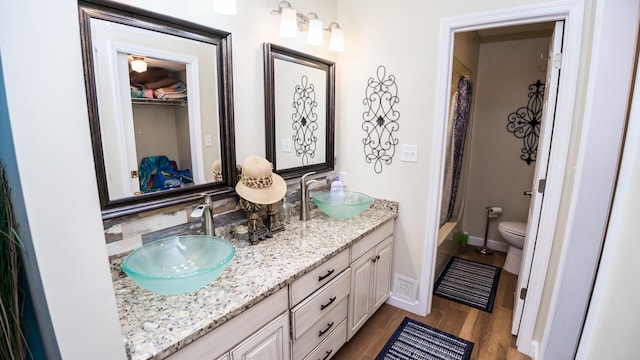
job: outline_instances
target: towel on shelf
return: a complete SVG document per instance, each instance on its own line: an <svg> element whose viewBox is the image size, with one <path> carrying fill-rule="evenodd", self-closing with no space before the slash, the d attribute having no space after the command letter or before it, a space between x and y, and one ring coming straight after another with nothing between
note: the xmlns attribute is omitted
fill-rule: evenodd
<svg viewBox="0 0 640 360"><path fill-rule="evenodd" d="M155 96L160 99L167 100L179 100L187 98L187 89L185 83L180 82L171 86L160 88L155 90Z"/></svg>

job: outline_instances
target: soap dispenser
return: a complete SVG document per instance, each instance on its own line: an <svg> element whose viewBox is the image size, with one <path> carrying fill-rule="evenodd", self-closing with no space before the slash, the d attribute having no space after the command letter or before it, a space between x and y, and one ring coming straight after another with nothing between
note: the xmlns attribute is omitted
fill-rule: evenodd
<svg viewBox="0 0 640 360"><path fill-rule="evenodd" d="M331 183L331 187L330 198L332 203L342 203L344 200L344 186L342 182L340 180L339 176L336 176L334 181Z"/></svg>
<svg viewBox="0 0 640 360"><path fill-rule="evenodd" d="M331 191L334 192L341 192L344 190L344 186L342 182L340 180L339 176L337 175L331 185Z"/></svg>

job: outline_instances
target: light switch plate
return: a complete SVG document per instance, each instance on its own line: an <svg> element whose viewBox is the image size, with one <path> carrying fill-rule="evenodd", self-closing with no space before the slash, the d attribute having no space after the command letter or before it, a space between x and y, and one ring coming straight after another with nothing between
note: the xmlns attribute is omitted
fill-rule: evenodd
<svg viewBox="0 0 640 360"><path fill-rule="evenodd" d="M400 160L406 162L417 162L418 158L418 146L416 145L401 145L401 156Z"/></svg>
<svg viewBox="0 0 640 360"><path fill-rule="evenodd" d="M343 171L339 172L340 181L342 182L344 186L347 186L347 173L346 171Z"/></svg>
<svg viewBox="0 0 640 360"><path fill-rule="evenodd" d="M291 139L282 139L281 142L281 151L283 152L290 153L292 150L292 144Z"/></svg>

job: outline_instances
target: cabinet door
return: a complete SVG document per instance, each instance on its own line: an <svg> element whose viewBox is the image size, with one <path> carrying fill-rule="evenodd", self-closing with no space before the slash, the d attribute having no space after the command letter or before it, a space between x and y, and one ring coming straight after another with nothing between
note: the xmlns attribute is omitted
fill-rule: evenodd
<svg viewBox="0 0 640 360"><path fill-rule="evenodd" d="M374 268L373 301L373 306L374 310L378 309L387 299L389 295L391 280L392 245L392 237L387 238L375 248L375 259L376 259ZM375 311L371 311L372 314Z"/></svg>
<svg viewBox="0 0 640 360"><path fill-rule="evenodd" d="M351 285L351 291L349 299L348 328L348 338L349 340L363 324L368 320L372 306L371 288L373 273L374 261L374 251L373 249L352 264Z"/></svg>
<svg viewBox="0 0 640 360"><path fill-rule="evenodd" d="M268 325L250 337L241 344L231 351L231 360L289 360L290 356L289 345L289 329L288 312L280 316Z"/></svg>

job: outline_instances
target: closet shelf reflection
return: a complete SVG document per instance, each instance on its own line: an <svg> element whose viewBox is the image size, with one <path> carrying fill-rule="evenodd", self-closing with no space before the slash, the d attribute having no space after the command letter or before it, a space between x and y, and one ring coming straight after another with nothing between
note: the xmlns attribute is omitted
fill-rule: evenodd
<svg viewBox="0 0 640 360"><path fill-rule="evenodd" d="M131 98L132 104L141 105L155 105L178 106L186 106L186 99L172 100L153 99L143 98Z"/></svg>

